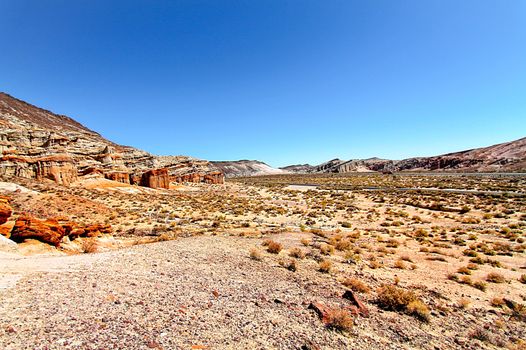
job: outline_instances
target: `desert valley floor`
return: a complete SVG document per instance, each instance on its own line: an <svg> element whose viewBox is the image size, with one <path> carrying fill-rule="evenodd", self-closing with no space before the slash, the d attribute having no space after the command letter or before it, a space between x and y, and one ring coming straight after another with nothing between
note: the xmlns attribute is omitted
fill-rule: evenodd
<svg viewBox="0 0 526 350"><path fill-rule="evenodd" d="M25 212L39 218L111 227L88 237L65 237L56 247L33 238L16 243L0 241L0 349L445 349L524 349L526 345L526 176L518 174L403 174L291 175L261 176L230 180L224 185L187 184L165 189L149 189L94 177L66 186L17 178L1 179L0 194L7 197L15 218Z"/></svg>

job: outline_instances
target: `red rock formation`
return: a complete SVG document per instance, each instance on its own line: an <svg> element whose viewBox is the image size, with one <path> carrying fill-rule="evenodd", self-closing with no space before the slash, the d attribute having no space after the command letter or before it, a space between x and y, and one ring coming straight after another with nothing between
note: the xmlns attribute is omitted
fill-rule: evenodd
<svg viewBox="0 0 526 350"><path fill-rule="evenodd" d="M77 168L72 158L67 155L57 155L42 157L32 157L9 155L5 155L0 158L0 161L3 165L2 174L9 176L17 176L29 178L34 178L38 180L47 179L53 180L59 184L68 185L77 180Z"/></svg>
<svg viewBox="0 0 526 350"><path fill-rule="evenodd" d="M143 173L140 181L140 185L143 186L153 188L169 188L169 184L170 182L168 174L168 171L165 167L160 169L156 169L147 171L148 172Z"/></svg>
<svg viewBox="0 0 526 350"><path fill-rule="evenodd" d="M208 184L222 184L224 183L224 179L225 177L223 173L219 171L215 172L212 172L204 175L204 182Z"/></svg>
<svg viewBox="0 0 526 350"><path fill-rule="evenodd" d="M0 196L0 225L5 223L11 215L12 213L12 209L9 203L9 197L4 196Z"/></svg>
<svg viewBox="0 0 526 350"><path fill-rule="evenodd" d="M130 182L130 174L126 172L111 172L104 174L106 178L115 181L129 184Z"/></svg>
<svg viewBox="0 0 526 350"><path fill-rule="evenodd" d="M85 233L80 236L85 237L95 237L99 236L104 233L108 234L113 232L111 225L107 224L93 224L83 228Z"/></svg>
<svg viewBox="0 0 526 350"><path fill-rule="evenodd" d="M44 221L33 218L32 217L23 215L24 216L19 217L14 226L11 232L11 239L16 242L21 242L27 239L35 239L59 247L62 239L66 234L66 230L61 226L57 220L53 219L48 219Z"/></svg>
<svg viewBox="0 0 526 350"><path fill-rule="evenodd" d="M219 184L224 184L224 176L222 172L216 171L217 172L201 173L193 173L171 176L169 177L172 182L180 183L187 182L196 183Z"/></svg>

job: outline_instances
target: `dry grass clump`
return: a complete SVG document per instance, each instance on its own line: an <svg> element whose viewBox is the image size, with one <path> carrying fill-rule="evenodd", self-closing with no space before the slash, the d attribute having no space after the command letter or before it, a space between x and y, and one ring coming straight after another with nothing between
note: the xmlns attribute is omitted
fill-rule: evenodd
<svg viewBox="0 0 526 350"><path fill-rule="evenodd" d="M94 253L98 251L98 245L96 240L92 238L91 239L87 239L82 242L81 249L83 253Z"/></svg>
<svg viewBox="0 0 526 350"><path fill-rule="evenodd" d="M282 244L274 241L270 241L269 243L268 241L267 250L268 252L274 254L279 254L283 248Z"/></svg>
<svg viewBox="0 0 526 350"><path fill-rule="evenodd" d="M324 259L319 264L319 271L324 273L328 273L331 271L332 267L332 263L330 260Z"/></svg>
<svg viewBox="0 0 526 350"><path fill-rule="evenodd" d="M378 290L377 302L380 307L389 310L407 313L423 321L428 322L430 319L430 312L428 307L411 291L407 291L393 285L383 285Z"/></svg>
<svg viewBox="0 0 526 350"><path fill-rule="evenodd" d="M352 290L352 291L364 293L369 293L370 289L365 283L360 280L356 278L350 277L351 278L346 278L342 283L344 286Z"/></svg>
<svg viewBox="0 0 526 350"><path fill-rule="evenodd" d="M262 254L259 249L258 249L254 247L250 249L250 258L257 261L261 261L262 259Z"/></svg>
<svg viewBox="0 0 526 350"><path fill-rule="evenodd" d="M493 273L489 273L486 277L486 281L493 283L503 283L506 281L503 275L498 273L492 272Z"/></svg>
<svg viewBox="0 0 526 350"><path fill-rule="evenodd" d="M334 246L327 244L322 244L319 249L320 249L320 253L324 255L330 255L334 253Z"/></svg>
<svg viewBox="0 0 526 350"><path fill-rule="evenodd" d="M470 269L466 267L461 267L456 271L460 274L468 275L472 275L470 274L472 273Z"/></svg>
<svg viewBox="0 0 526 350"><path fill-rule="evenodd" d="M302 249L298 248L292 248L289 253L289 256L296 258L301 259L305 258L305 253Z"/></svg>
<svg viewBox="0 0 526 350"><path fill-rule="evenodd" d="M487 290L487 284L485 282L481 281L477 281L472 284L473 287L480 290L484 292Z"/></svg>
<svg viewBox="0 0 526 350"><path fill-rule="evenodd" d="M326 327L330 329L341 331L350 331L354 324L353 320L351 316L347 310L341 309L333 309L328 311L325 318L326 322Z"/></svg>
<svg viewBox="0 0 526 350"><path fill-rule="evenodd" d="M281 266L289 270L290 271L295 272L297 271L297 267L296 260L292 259L288 260L286 260L283 259L278 262L280 266Z"/></svg>
<svg viewBox="0 0 526 350"><path fill-rule="evenodd" d="M395 268L402 269L406 269L406 265L404 261L400 259L396 261L395 260L394 266Z"/></svg>
<svg viewBox="0 0 526 350"><path fill-rule="evenodd" d="M505 303L503 299L498 297L495 297L491 299L490 304L494 307L501 307L506 304Z"/></svg>
<svg viewBox="0 0 526 350"><path fill-rule="evenodd" d="M309 246L311 244L311 240L304 238L299 241L305 246Z"/></svg>
<svg viewBox="0 0 526 350"><path fill-rule="evenodd" d="M466 298L461 298L458 302L458 306L459 308L464 310L468 308L471 304L471 300L470 300Z"/></svg>

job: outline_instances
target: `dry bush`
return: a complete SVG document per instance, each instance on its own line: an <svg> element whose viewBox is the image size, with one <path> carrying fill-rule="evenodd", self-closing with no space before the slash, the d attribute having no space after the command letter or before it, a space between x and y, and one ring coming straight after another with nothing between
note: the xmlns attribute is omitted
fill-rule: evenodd
<svg viewBox="0 0 526 350"><path fill-rule="evenodd" d="M328 273L331 271L332 267L332 263L330 260L324 259L326 260L322 260L319 264L319 271L324 273Z"/></svg>
<svg viewBox="0 0 526 350"><path fill-rule="evenodd" d="M506 281L503 275L495 272L491 272L493 273L489 273L486 277L486 281L493 283L503 283Z"/></svg>
<svg viewBox="0 0 526 350"><path fill-rule="evenodd" d="M352 291L364 293L369 293L370 289L365 283L360 280L356 278L346 278L342 283L344 286L352 290Z"/></svg>
<svg viewBox="0 0 526 350"><path fill-rule="evenodd" d="M458 307L461 309L467 309L471 304L471 300L470 300L466 298L461 298L458 302Z"/></svg>
<svg viewBox="0 0 526 350"><path fill-rule="evenodd" d="M320 253L324 255L330 255L334 253L334 247L332 245L326 244L322 244L319 249L320 249Z"/></svg>
<svg viewBox="0 0 526 350"><path fill-rule="evenodd" d="M94 253L98 251L98 245L96 240L92 238L91 239L87 239L82 242L81 249L83 253Z"/></svg>
<svg viewBox="0 0 526 350"><path fill-rule="evenodd" d="M305 239L301 239L301 243L305 246L309 246L311 244L311 240L304 238Z"/></svg>
<svg viewBox="0 0 526 350"><path fill-rule="evenodd" d="M289 256L300 259L302 259L305 257L305 253L302 249L298 248L292 248L289 253Z"/></svg>
<svg viewBox="0 0 526 350"><path fill-rule="evenodd" d="M283 248L282 244L279 243L274 241L270 241L267 246L267 251L270 253L275 254L279 254Z"/></svg>
<svg viewBox="0 0 526 350"><path fill-rule="evenodd" d="M348 240L342 240L335 243L335 248L340 251L344 251L350 249L351 246L351 242Z"/></svg>
<svg viewBox="0 0 526 350"><path fill-rule="evenodd" d="M343 309L333 309L328 311L326 317L326 327L330 329L334 329L340 331L350 331L354 325L353 320L350 314L347 310Z"/></svg>
<svg viewBox="0 0 526 350"><path fill-rule="evenodd" d="M392 285L383 285L378 290L377 303L383 309L395 311L404 312L420 319L420 320L428 322L430 319L430 313L428 308L414 293Z"/></svg>
<svg viewBox="0 0 526 350"><path fill-rule="evenodd" d="M471 275L471 270L466 267L460 267L457 271L458 273L466 275Z"/></svg>
<svg viewBox="0 0 526 350"><path fill-rule="evenodd" d="M475 281L472 286L477 289L481 290L481 291L485 292L487 288L487 284L485 282L481 281Z"/></svg>
<svg viewBox="0 0 526 350"><path fill-rule="evenodd" d="M400 260L395 261L394 266L395 268L402 269L406 269L406 265L403 260L399 259Z"/></svg>
<svg viewBox="0 0 526 350"><path fill-rule="evenodd" d="M258 249L254 247L250 249L250 258L257 261L261 261L262 259L262 254L259 249Z"/></svg>
<svg viewBox="0 0 526 350"><path fill-rule="evenodd" d="M498 297L495 297L491 299L490 304L494 307L501 307L506 304L505 303L503 299Z"/></svg>

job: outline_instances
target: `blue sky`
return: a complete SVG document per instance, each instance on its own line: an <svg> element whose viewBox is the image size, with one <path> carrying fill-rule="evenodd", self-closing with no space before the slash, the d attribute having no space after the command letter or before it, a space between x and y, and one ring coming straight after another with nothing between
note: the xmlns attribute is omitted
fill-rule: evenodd
<svg viewBox="0 0 526 350"><path fill-rule="evenodd" d="M0 0L0 30L2 34L0 57L0 90L39 106L70 116L115 142L140 148L156 154L183 154L213 160L258 159L275 166L309 162L315 164L336 157L343 159L377 157L397 159L437 154L494 144L526 136L526 1L498 0L407 0L337 1L327 0L141 1Z"/></svg>

